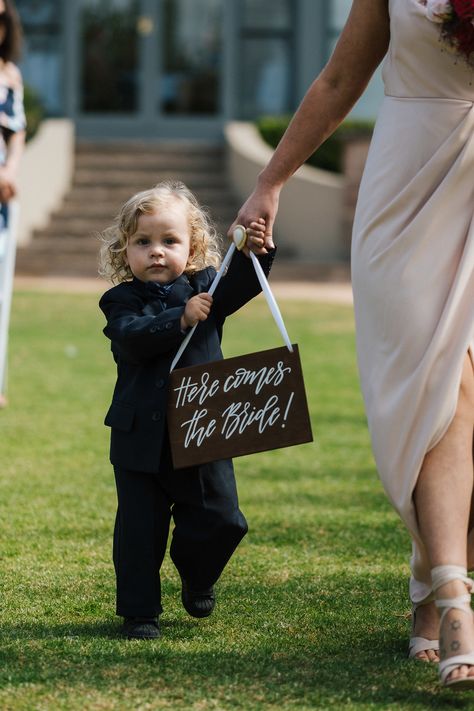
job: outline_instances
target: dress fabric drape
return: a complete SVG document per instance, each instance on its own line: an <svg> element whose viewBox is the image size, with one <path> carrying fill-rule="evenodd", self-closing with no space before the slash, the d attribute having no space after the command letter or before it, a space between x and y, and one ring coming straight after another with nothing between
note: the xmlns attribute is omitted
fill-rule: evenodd
<svg viewBox="0 0 474 711"><path fill-rule="evenodd" d="M390 0L391 40L383 68L385 96L377 122L360 189L352 242L352 269L359 371L375 459L385 490L409 530L413 541L411 596L418 603L432 592L427 554L420 539L413 502L413 493L426 453L436 445L448 429L455 413L464 358L474 351L474 70L440 40L439 25L428 20L425 7L417 0Z"/></svg>

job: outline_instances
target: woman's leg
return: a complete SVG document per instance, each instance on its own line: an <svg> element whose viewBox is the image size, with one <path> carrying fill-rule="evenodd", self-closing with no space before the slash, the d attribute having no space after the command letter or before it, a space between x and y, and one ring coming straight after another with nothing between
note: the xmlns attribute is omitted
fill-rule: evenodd
<svg viewBox="0 0 474 711"><path fill-rule="evenodd" d="M456 414L446 434L436 447L427 454L415 489L414 498L421 535L427 550L432 568L441 565L455 565L467 567L467 540L473 485L474 372L471 358L467 355L464 364ZM458 655L474 650L474 626L472 621L454 609L447 613L440 635L440 648L455 649ZM466 586L460 581L456 580L440 587L436 598L448 598L466 594ZM474 675L474 667L463 666L452 672L451 679Z"/></svg>

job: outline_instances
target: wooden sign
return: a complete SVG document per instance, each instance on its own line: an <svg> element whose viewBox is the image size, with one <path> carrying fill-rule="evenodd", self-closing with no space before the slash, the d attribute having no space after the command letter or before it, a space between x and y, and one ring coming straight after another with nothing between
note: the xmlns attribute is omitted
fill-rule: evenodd
<svg viewBox="0 0 474 711"><path fill-rule="evenodd" d="M176 469L218 460L313 441L298 348L295 344L292 352L283 347L176 370L171 373L168 408L168 421L173 463Z"/></svg>

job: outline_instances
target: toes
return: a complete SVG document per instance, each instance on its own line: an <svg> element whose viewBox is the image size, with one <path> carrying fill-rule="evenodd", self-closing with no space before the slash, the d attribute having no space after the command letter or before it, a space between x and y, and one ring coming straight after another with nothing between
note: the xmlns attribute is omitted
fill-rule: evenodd
<svg viewBox="0 0 474 711"><path fill-rule="evenodd" d="M419 661L433 663L439 663L439 653L435 650L430 649L421 651L414 656Z"/></svg>
<svg viewBox="0 0 474 711"><path fill-rule="evenodd" d="M448 680L451 681L462 679L470 675L468 670L473 669L465 665L463 665L453 670L453 672L449 675Z"/></svg>
<svg viewBox="0 0 474 711"><path fill-rule="evenodd" d="M417 653L415 656L416 659L423 662L427 662L429 661L429 657L427 651L423 651Z"/></svg>

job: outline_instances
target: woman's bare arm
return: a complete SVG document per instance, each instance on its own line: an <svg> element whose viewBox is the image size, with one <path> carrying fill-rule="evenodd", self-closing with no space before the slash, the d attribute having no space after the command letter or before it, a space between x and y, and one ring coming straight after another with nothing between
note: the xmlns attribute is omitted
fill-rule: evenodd
<svg viewBox="0 0 474 711"><path fill-rule="evenodd" d="M252 221L262 218L266 221L265 246L269 248L273 246L271 237L281 189L287 180L305 161L333 132L348 113L365 89L371 77L387 51L390 37L388 0L354 0L351 12L331 59L310 87L268 164L258 178L256 189L242 207L228 234L231 234L236 224L248 225Z"/></svg>
<svg viewBox="0 0 474 711"><path fill-rule="evenodd" d="M7 159L5 165L0 166L0 202L7 202L17 194L17 182L20 162L24 147L25 141L25 131L19 131L10 135L8 143Z"/></svg>

